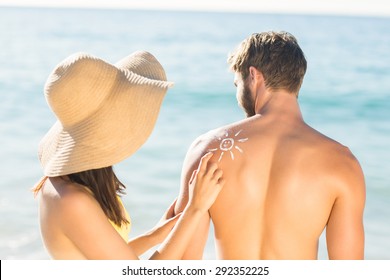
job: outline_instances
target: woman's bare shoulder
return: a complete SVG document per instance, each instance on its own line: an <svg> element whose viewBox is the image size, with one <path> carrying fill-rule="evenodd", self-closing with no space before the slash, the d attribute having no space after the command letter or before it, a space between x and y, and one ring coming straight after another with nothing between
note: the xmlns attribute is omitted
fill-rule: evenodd
<svg viewBox="0 0 390 280"><path fill-rule="evenodd" d="M88 214L91 210L95 212L97 208L100 208L97 202L94 198L91 192L86 189L86 187L80 185L60 178L48 178L42 190L42 200L54 210L63 215L75 215L80 213L84 213Z"/></svg>

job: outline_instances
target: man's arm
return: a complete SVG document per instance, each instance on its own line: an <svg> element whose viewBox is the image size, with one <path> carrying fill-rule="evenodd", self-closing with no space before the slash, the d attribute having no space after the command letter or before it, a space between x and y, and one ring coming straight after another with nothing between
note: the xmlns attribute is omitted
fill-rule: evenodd
<svg viewBox="0 0 390 280"><path fill-rule="evenodd" d="M363 214L365 203L365 185L364 176L360 166L356 159L352 157L339 171L342 177L340 181L339 192L332 209L327 226L326 234L328 253L329 259L364 259L364 237Z"/></svg>
<svg viewBox="0 0 390 280"><path fill-rule="evenodd" d="M187 204L189 191L188 189L189 185L189 181L191 177L193 172L199 164L200 159L207 151L205 146L200 139L196 139L189 149L185 158L183 165L181 177L181 185L179 194L174 213L176 215L183 211L183 210ZM197 229L193 234L192 239L182 259L203 259L203 254L204 248L206 244L208 236L210 222L210 218L208 214L206 214L202 217Z"/></svg>

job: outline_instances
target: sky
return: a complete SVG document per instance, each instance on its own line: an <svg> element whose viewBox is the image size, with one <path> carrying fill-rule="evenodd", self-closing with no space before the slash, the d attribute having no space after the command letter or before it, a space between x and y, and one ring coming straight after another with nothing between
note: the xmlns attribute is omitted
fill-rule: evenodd
<svg viewBox="0 0 390 280"><path fill-rule="evenodd" d="M12 6L65 7L81 7L104 8L125 8L134 9L173 10L212 11L218 11L227 12L231 11L246 12L280 13L311 14L359 15L368 16L379 16L390 17L390 4L388 0L271 0L173 0L0 0L0 6Z"/></svg>

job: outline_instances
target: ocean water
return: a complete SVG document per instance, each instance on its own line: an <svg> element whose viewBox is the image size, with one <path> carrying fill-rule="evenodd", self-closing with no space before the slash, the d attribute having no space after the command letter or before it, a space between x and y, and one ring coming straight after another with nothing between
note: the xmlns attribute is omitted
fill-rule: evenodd
<svg viewBox="0 0 390 280"><path fill-rule="evenodd" d="M191 142L199 135L213 128L241 119L245 116L236 104L233 74L228 71L226 62L227 54L237 46L239 42L252 33L270 30L287 30L296 36L308 59L308 70L299 98L305 120L320 131L349 147L360 161L365 174L367 186L367 200L364 218L366 235L366 259L390 259L390 181L387 177L390 173L390 18L292 15L107 10L8 8L0 7L0 243L0 259L49 259L39 234L37 203L30 190L42 173L37 157L37 146L40 139L54 122L54 117L46 104L43 94L43 86L48 75L57 63L74 52L85 51L114 63L123 57L137 50L148 50L158 58L166 70L168 79L175 82L175 87L169 91L164 101L156 127L146 144L132 157L116 166L117 174L127 186L127 194L123 200L132 217L133 223L132 236L139 234L153 226L178 193L182 161ZM215 259L213 243L211 238L206 246L205 259ZM327 258L324 238L321 238L319 256L322 260Z"/></svg>

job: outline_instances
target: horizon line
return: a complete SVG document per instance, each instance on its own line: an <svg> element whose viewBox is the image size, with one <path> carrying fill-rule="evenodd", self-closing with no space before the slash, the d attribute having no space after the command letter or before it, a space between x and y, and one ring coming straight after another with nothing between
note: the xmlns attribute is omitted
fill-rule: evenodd
<svg viewBox="0 0 390 280"><path fill-rule="evenodd" d="M0 0L0 7L19 8L70 8L93 9L115 9L138 10L163 11L175 11L179 12L192 11L197 12L248 13L285 14L296 15L321 15L344 16L384 17L390 17L390 7L382 8L374 4L382 0L361 1L344 0L341 4L338 0L317 1L315 2L308 0L294 0L296 1L278 0L270 3L257 0L249 0L237 2L236 0L214 0L211 2L208 0L189 1L183 2L179 0L167 0L162 3L158 0L140 1L136 1L126 2L118 0L105 1L103 0L96 0L92 2L87 0L82 1L78 0L69 0L65 2L60 1L40 0L32 2L24 0L18 0L14 1ZM352 3L361 5L347 5Z"/></svg>

